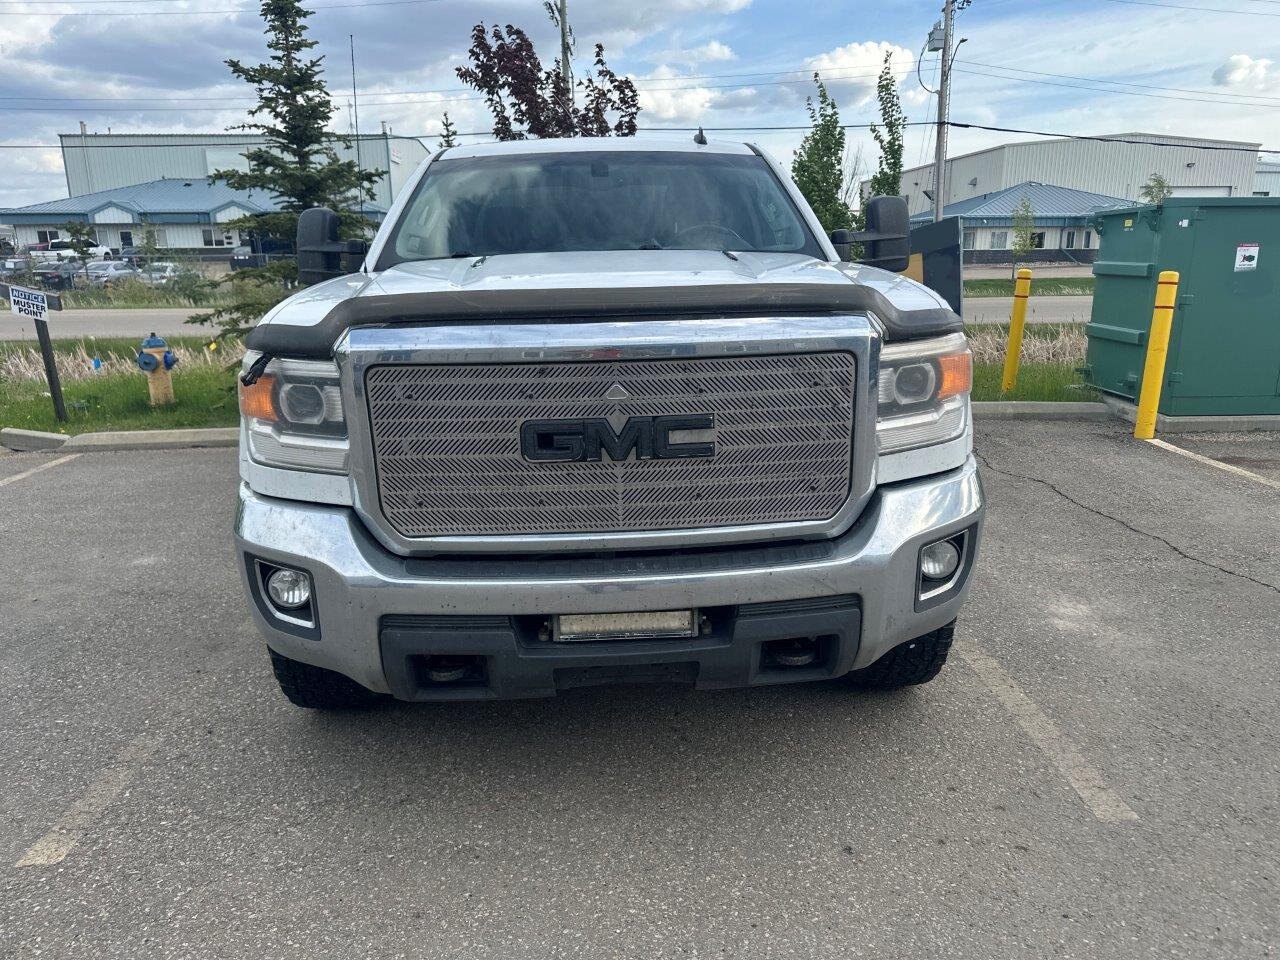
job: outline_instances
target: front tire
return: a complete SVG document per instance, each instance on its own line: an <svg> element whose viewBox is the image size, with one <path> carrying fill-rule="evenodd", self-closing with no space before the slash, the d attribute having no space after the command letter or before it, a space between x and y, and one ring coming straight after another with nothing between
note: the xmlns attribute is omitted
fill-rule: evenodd
<svg viewBox="0 0 1280 960"><path fill-rule="evenodd" d="M325 710L352 710L370 707L381 699L379 695L341 674L287 658L268 648L274 674L282 692L295 705L303 708Z"/></svg>
<svg viewBox="0 0 1280 960"><path fill-rule="evenodd" d="M926 683L938 675L945 663L953 642L955 620L936 630L896 646L869 667L851 673L848 678L856 685L865 689L890 690Z"/></svg>

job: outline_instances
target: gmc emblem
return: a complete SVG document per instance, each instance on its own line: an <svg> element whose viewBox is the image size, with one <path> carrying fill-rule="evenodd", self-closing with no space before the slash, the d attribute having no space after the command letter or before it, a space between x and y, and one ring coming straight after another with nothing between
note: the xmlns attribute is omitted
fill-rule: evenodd
<svg viewBox="0 0 1280 960"><path fill-rule="evenodd" d="M528 461L601 461L606 456L613 461L625 461L633 451L638 460L711 457L715 455L715 445L711 442L672 442L671 434L677 431L714 429L714 417L710 414L642 416L628 418L619 432L605 418L532 420L521 423L520 435L522 456Z"/></svg>

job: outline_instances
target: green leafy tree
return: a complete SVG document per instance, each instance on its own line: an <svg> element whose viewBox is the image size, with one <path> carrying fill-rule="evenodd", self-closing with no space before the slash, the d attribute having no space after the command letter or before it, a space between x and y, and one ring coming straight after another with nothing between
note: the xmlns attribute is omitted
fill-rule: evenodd
<svg viewBox="0 0 1280 960"><path fill-rule="evenodd" d="M1173 194L1173 188L1165 178L1157 173L1152 173L1140 189L1140 199L1147 203L1156 204L1161 204Z"/></svg>
<svg viewBox="0 0 1280 960"><path fill-rule="evenodd" d="M224 182L235 189L263 191L273 197L279 212L251 216L234 222L230 226L264 239L293 243L299 214L310 207L327 206L339 212L346 237L366 235L370 224L357 210L357 204L375 197L373 188L383 173L361 169L356 161L340 159L335 144L348 145L351 139L327 132L334 110L323 76L323 58L310 53L317 43L308 37L306 20L312 14L296 0L262 0L260 11L271 56L263 63L249 66L236 59L225 60L233 75L254 87L259 101L250 111L251 121L231 128L260 134L265 145L246 150L247 170L216 170L209 179ZM232 283L233 303L190 320L197 323L217 322L228 333L241 333L259 319L264 309L281 300L296 277L296 264L278 260L266 266L239 272Z"/></svg>
<svg viewBox="0 0 1280 960"><path fill-rule="evenodd" d="M876 94L880 110L881 124L871 126L871 133L879 148L880 152L876 173L869 179L870 196L900 196L903 165L904 133L906 118L901 106L897 84L891 68L891 53L886 53L877 83Z"/></svg>
<svg viewBox="0 0 1280 960"><path fill-rule="evenodd" d="M457 146L457 130L450 117L447 111L444 111L442 121L442 133L438 145L439 149L444 149Z"/></svg>
<svg viewBox="0 0 1280 960"><path fill-rule="evenodd" d="M92 225L85 222L67 222L63 228L72 247L73 253L72 259L78 264L87 277L87 265L93 258L93 249L99 245Z"/></svg>
<svg viewBox="0 0 1280 960"><path fill-rule="evenodd" d="M810 116L811 126L794 155L791 170L793 178L826 231L849 228L852 224L852 214L843 197L845 184L844 161L846 135L841 125L837 107L817 72L813 76L817 91L817 102L811 97L806 97L806 108Z"/></svg>
<svg viewBox="0 0 1280 960"><path fill-rule="evenodd" d="M1028 197L1024 195L1012 214L1012 238L1011 249L1015 270L1020 260L1024 259L1034 248L1034 240L1033 236L1036 226L1034 209Z"/></svg>

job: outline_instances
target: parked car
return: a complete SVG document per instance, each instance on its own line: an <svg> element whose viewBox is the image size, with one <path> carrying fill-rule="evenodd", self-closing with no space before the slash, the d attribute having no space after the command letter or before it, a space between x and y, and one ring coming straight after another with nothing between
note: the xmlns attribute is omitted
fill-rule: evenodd
<svg viewBox="0 0 1280 960"><path fill-rule="evenodd" d="M32 268L32 262L29 257L23 256L8 256L0 261L0 276L9 277L29 272Z"/></svg>
<svg viewBox="0 0 1280 960"><path fill-rule="evenodd" d="M232 270L248 269L262 266L266 264L267 258L266 254L254 253L251 246L243 245L234 248L231 253L230 266Z"/></svg>
<svg viewBox="0 0 1280 960"><path fill-rule="evenodd" d="M28 248L31 259L43 261L61 261L78 259L79 256L72 241L64 239L58 239L45 244L38 244ZM96 245L88 249L90 259L104 259L113 255L111 250L108 246Z"/></svg>
<svg viewBox="0 0 1280 960"><path fill-rule="evenodd" d="M98 261L87 264L88 286L105 288L127 280L141 280L141 273L137 268L121 261Z"/></svg>
<svg viewBox="0 0 1280 960"><path fill-rule="evenodd" d="M171 262L156 262L140 269L140 281L146 285L153 287L160 287L172 285L186 272L176 264Z"/></svg>
<svg viewBox="0 0 1280 960"><path fill-rule="evenodd" d="M37 283L42 289L57 290L65 290L72 289L75 285L77 277L84 276L83 267L79 264L67 261L53 260L54 261L35 262L33 266L33 273Z"/></svg>

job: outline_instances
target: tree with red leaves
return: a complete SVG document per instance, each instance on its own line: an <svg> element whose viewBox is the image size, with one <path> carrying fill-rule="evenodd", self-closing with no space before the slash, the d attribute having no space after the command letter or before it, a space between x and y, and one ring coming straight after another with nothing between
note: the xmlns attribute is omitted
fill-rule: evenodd
<svg viewBox="0 0 1280 960"><path fill-rule="evenodd" d="M617 75L605 62L603 44L595 45L594 71L571 86L565 82L564 65L558 60L553 68L545 70L527 33L509 24L502 28L495 25L490 31L483 22L471 29L470 66L455 68L460 80L482 93L493 116L493 136L499 140L585 136L633 136L637 129L636 119L640 109L638 93L631 80ZM581 92L581 104L566 94L574 89Z"/></svg>

